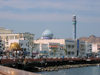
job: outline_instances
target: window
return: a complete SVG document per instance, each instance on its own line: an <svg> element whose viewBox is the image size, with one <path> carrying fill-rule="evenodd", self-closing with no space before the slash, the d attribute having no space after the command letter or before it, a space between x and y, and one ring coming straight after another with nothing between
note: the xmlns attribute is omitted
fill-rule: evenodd
<svg viewBox="0 0 100 75"><path fill-rule="evenodd" d="M70 55L70 52L67 53Z"/></svg>
<svg viewBox="0 0 100 75"><path fill-rule="evenodd" d="M26 48L24 48L24 51L26 51Z"/></svg>
<svg viewBox="0 0 100 75"><path fill-rule="evenodd" d="M72 55L74 55L74 52L72 52Z"/></svg>
<svg viewBox="0 0 100 75"><path fill-rule="evenodd" d="M29 43L26 43L26 46L29 47Z"/></svg>
<svg viewBox="0 0 100 75"><path fill-rule="evenodd" d="M69 46L68 44L68 48L71 48L70 44Z"/></svg>
<svg viewBox="0 0 100 75"><path fill-rule="evenodd" d="M21 46L24 44L20 43L20 47Z"/></svg>
<svg viewBox="0 0 100 75"><path fill-rule="evenodd" d="M72 48L74 48L74 45L72 45Z"/></svg>
<svg viewBox="0 0 100 75"><path fill-rule="evenodd" d="M14 36L11 36L8 38L13 39L14 39Z"/></svg>
<svg viewBox="0 0 100 75"><path fill-rule="evenodd" d="M6 42L6 45L8 45L8 42Z"/></svg>
<svg viewBox="0 0 100 75"><path fill-rule="evenodd" d="M15 39L18 39L19 36L15 36Z"/></svg>
<svg viewBox="0 0 100 75"><path fill-rule="evenodd" d="M97 49L100 50L100 48Z"/></svg>
<svg viewBox="0 0 100 75"><path fill-rule="evenodd" d="M2 45L3 47L3 44Z"/></svg>

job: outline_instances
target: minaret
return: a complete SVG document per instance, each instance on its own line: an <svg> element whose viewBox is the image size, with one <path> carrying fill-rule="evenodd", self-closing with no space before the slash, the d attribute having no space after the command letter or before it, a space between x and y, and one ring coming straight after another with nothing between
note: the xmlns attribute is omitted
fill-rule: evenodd
<svg viewBox="0 0 100 75"><path fill-rule="evenodd" d="M73 39L76 39L76 21L77 23L76 19L76 15L73 15L72 21L73 25Z"/></svg>

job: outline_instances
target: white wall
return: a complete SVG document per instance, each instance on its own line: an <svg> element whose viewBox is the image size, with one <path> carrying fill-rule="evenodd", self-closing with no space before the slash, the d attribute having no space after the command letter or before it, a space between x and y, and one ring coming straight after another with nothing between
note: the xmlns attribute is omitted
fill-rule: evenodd
<svg viewBox="0 0 100 75"><path fill-rule="evenodd" d="M86 54L92 53L92 43L85 42L86 48Z"/></svg>
<svg viewBox="0 0 100 75"><path fill-rule="evenodd" d="M94 44L93 42L92 47L92 52L97 53L98 52L97 47L97 43Z"/></svg>
<svg viewBox="0 0 100 75"><path fill-rule="evenodd" d="M68 57L75 57L76 55L77 48L76 43L76 41L74 40L66 40L66 44L67 54Z"/></svg>

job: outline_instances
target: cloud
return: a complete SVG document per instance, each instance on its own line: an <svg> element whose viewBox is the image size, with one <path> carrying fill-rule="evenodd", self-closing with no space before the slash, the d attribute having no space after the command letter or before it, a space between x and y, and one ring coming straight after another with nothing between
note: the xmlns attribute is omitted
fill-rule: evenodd
<svg viewBox="0 0 100 75"><path fill-rule="evenodd" d="M25 21L34 21L32 20L37 21L70 21L72 17L73 14L75 13L81 17L79 20L82 22L88 22L92 21L99 22L100 18L99 19L100 15L99 17L100 13L99 15L100 11L99 9L100 3L100 1L96 0L98 1L88 0L74 0L76 1L70 0L71 1L63 0L0 0L0 18L3 19L11 19Z"/></svg>
<svg viewBox="0 0 100 75"><path fill-rule="evenodd" d="M13 8L18 8L23 10L31 8L42 8L40 9L45 8L51 8L56 9L71 10L75 10L73 9L82 10L91 10L92 5L94 9L95 8L97 8L100 4L100 0L98 3L98 1L93 3L92 1L90 4L89 0L83 0L85 1L77 0L73 1L73 0L70 1L62 0L63 1L59 0L58 1L56 0L52 1L54 0L36 0L38 1L34 0L8 0L10 1L1 0L0 2L0 6L1 8L7 6Z"/></svg>
<svg viewBox="0 0 100 75"><path fill-rule="evenodd" d="M50 21L48 22L53 21L68 21L71 15L72 14L66 14L68 15L64 14L53 14L55 13L47 14L49 13L45 14L35 14L37 13L33 14L27 14L29 15L25 14L16 14L9 12L5 13L7 12L3 13L5 12L0 12L0 19L9 19L14 20L27 21Z"/></svg>
<svg viewBox="0 0 100 75"><path fill-rule="evenodd" d="M5 13L7 12L3 13L5 12L0 12L0 19L12 20L23 21L29 21L33 22L31 21L42 22L67 22L65 23L73 21L72 20L72 14L64 14L50 13L46 13L42 14L44 13L40 14L36 13L32 14L33 13L29 14L23 14L25 13L21 14L17 14L9 12ZM98 16L99 17L93 16L95 17L91 16L77 15L77 20L79 24L79 22L84 23L99 23L100 21L100 17Z"/></svg>

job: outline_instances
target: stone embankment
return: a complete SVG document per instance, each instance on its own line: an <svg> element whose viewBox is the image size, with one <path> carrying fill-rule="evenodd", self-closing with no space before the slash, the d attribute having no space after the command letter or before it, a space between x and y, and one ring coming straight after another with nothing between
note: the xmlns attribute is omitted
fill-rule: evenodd
<svg viewBox="0 0 100 75"><path fill-rule="evenodd" d="M81 67L92 66L99 64L97 65L100 65L100 64L97 63L100 63L100 58L54 58L56 59L50 58L45 58L43 59L15 59L17 60L9 59L2 59L0 64L6 66L15 68L24 70L29 71L35 72L44 71L55 71L61 69L77 68Z"/></svg>
<svg viewBox="0 0 100 75"><path fill-rule="evenodd" d="M41 67L37 67L39 72L44 71L57 71L61 69L65 69L76 68L85 67L94 66L98 65L96 66L100 66L100 62L99 64L84 64L72 65L67 65L57 66L47 67L43 68L45 67L39 68Z"/></svg>

